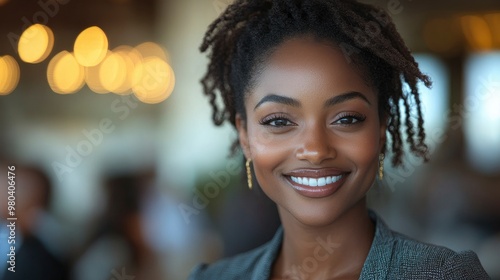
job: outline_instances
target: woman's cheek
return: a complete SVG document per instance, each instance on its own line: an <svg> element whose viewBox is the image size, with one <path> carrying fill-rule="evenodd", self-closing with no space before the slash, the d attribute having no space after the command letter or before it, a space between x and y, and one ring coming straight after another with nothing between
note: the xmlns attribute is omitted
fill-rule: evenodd
<svg viewBox="0 0 500 280"><path fill-rule="evenodd" d="M274 133L268 127L261 125L254 124L248 127L249 142L251 151L253 158L256 154L265 153L274 153L278 151L282 145L286 135Z"/></svg>
<svg viewBox="0 0 500 280"><path fill-rule="evenodd" d="M380 150L380 144L378 140L377 141L379 133L377 129L371 129L367 130L351 141L350 141L348 146L344 146L346 147L345 153L350 155L350 159L356 167L358 174L363 176L363 181L366 181L368 185L371 185L375 177L376 172L378 169L378 161Z"/></svg>
<svg viewBox="0 0 500 280"><path fill-rule="evenodd" d="M350 155L351 160L359 167L370 165L373 163L374 158L378 158L378 142L370 140L369 135L365 137L356 139L355 141L350 141L346 147L346 154Z"/></svg>
<svg viewBox="0 0 500 280"><path fill-rule="evenodd" d="M269 182L275 180L275 175L277 175L279 167L288 157L291 151L287 146L285 140L281 139L279 135L264 131L265 129L258 129L250 130L250 134L249 142L254 171L260 184L264 189Z"/></svg>

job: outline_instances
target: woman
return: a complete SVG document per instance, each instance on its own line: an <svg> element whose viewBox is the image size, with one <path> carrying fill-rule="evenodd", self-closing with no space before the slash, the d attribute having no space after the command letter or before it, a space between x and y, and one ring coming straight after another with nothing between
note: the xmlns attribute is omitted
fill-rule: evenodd
<svg viewBox="0 0 500 280"><path fill-rule="evenodd" d="M431 80L422 73L387 14L368 5L346 0L236 0L209 28L201 48L202 52L209 51L210 62L208 71L202 82L214 111L213 119L217 126L228 120L238 131L240 145L245 155L249 188L253 185L253 173L261 189L277 204L282 226L270 242L250 252L209 265L199 265L189 279L481 279L489 279L474 252L457 253L445 248L421 243L389 230L376 214L367 209L365 196L377 176L383 177L383 163L386 151L391 152L393 166L402 165L403 143L407 143L412 154L427 160L427 150L417 82L421 81L429 88ZM401 115L400 106L416 115ZM224 108L219 108L217 95L222 97ZM405 127L406 139L402 134L402 123Z"/></svg>

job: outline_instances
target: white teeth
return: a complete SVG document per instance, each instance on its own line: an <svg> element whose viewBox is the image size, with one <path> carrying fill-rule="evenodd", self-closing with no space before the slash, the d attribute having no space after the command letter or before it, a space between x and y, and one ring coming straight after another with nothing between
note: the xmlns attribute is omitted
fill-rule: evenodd
<svg viewBox="0 0 500 280"><path fill-rule="evenodd" d="M298 177L290 176L291 180L296 183L312 187L322 187L329 184L334 183L338 181L342 178L342 174L338 176L332 176L316 178L300 177Z"/></svg>
<svg viewBox="0 0 500 280"><path fill-rule="evenodd" d="M326 179L324 178L319 178L318 181L318 186L322 187L320 186L325 186L326 184Z"/></svg>
<svg viewBox="0 0 500 280"><path fill-rule="evenodd" d="M318 186L318 182L317 179L313 178L310 178L308 183L310 183L307 185L315 187Z"/></svg>

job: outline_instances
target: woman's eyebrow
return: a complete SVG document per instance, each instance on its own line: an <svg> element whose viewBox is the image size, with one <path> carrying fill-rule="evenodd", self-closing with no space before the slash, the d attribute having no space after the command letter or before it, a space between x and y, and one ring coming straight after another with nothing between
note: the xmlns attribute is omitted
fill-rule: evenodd
<svg viewBox="0 0 500 280"><path fill-rule="evenodd" d="M326 107L330 107L356 98L359 98L363 100L370 105L371 105L370 101L368 99L365 95L360 92L352 91L353 92L349 92L335 96L331 98L326 101L324 106Z"/></svg>
<svg viewBox="0 0 500 280"><path fill-rule="evenodd" d="M301 105L300 101L292 98L275 94L269 94L262 98L257 104L254 108L254 111L263 104L267 102L271 102L278 103L295 107L300 107ZM354 92L349 92L335 96L331 98L326 101L324 106L327 107L333 106L347 101L352 99L359 98L371 105L370 101L366 97L366 96L359 92L353 91Z"/></svg>
<svg viewBox="0 0 500 280"><path fill-rule="evenodd" d="M271 102L278 103L295 107L300 107L301 103L297 100L292 98L274 94L269 94L262 98L257 104L254 109L254 111L260 106L265 103L267 102Z"/></svg>

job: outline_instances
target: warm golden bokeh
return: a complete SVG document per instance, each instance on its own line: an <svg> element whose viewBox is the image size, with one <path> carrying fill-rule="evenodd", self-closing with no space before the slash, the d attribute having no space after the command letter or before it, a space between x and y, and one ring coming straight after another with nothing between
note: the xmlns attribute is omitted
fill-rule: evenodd
<svg viewBox="0 0 500 280"><path fill-rule="evenodd" d="M114 93L117 89L122 87L125 83L127 78L127 65L124 58L119 54L109 51L107 55L100 65L99 74L99 78L104 88L108 91Z"/></svg>
<svg viewBox="0 0 500 280"><path fill-rule="evenodd" d="M466 38L472 48L472 49L481 51L482 50L489 50L493 48L492 34L489 26L485 19L482 17L474 15L469 15L467 16L463 16L461 19L462 28L464 32Z"/></svg>
<svg viewBox="0 0 500 280"><path fill-rule="evenodd" d="M82 66L78 64L73 54L67 51L63 51L58 54L50 61L47 72L47 76L49 84L52 90L57 93L64 94L74 93L82 88L84 84L84 70Z"/></svg>
<svg viewBox="0 0 500 280"><path fill-rule="evenodd" d="M0 58L0 95L7 95L11 93L17 86L19 82L20 76L20 69L18 64L16 60L11 56L7 55Z"/></svg>
<svg viewBox="0 0 500 280"><path fill-rule="evenodd" d="M22 61L29 63L37 63L41 62L46 59L52 50L54 43L54 36L52 31L49 27L39 24L34 24L26 29L22 34L19 40L18 47L18 52L20 57Z"/></svg>
<svg viewBox="0 0 500 280"><path fill-rule="evenodd" d="M125 56L128 57L135 67L135 66L140 64L144 57L143 56L137 49L130 46L124 45L123 45L116 47L113 51L113 52L118 53L120 53Z"/></svg>
<svg viewBox="0 0 500 280"><path fill-rule="evenodd" d="M98 65L91 67L85 67L85 81L90 90L94 92L95 93L102 94L106 94L110 92L110 91L105 89L101 81L100 76L100 69L102 65L103 64L98 64Z"/></svg>
<svg viewBox="0 0 500 280"><path fill-rule="evenodd" d="M167 51L162 47L158 44L153 42L144 42L135 47L136 50L141 54L144 59L148 57L156 57L160 58L165 61L168 62L170 61Z"/></svg>
<svg viewBox="0 0 500 280"><path fill-rule="evenodd" d="M133 75L133 84L132 89L137 98L141 101L148 104L154 104L162 102L169 97L173 90L175 83L175 76L173 71L169 64L160 58L156 57L148 57L137 67L135 69Z"/></svg>
<svg viewBox="0 0 500 280"><path fill-rule="evenodd" d="M52 57L47 70L47 79L52 90L57 93L64 94L73 93L81 89L85 83L91 91L100 94L112 93L123 95L134 93L140 101L150 104L157 104L168 98L172 92L175 84L175 75L169 63L168 52L159 44L150 41L142 43L134 47L123 45L112 50L108 50L109 43L106 35L102 29L96 26L92 26L80 32L74 43L74 52L63 51ZM24 61L30 63L38 63L44 60L51 52L54 44L54 35L48 27L40 24L31 25L22 35L18 46L20 58ZM11 71L4 70L0 82L5 85L11 85L5 81L10 80ZM2 59L2 67L7 68L6 63Z"/></svg>
<svg viewBox="0 0 500 280"><path fill-rule="evenodd" d="M79 64L86 67L90 67L95 66L102 62L106 55L108 50L108 40L106 35L102 29L96 26L93 26L86 29L80 33L75 41L74 47L74 51L75 57Z"/></svg>
<svg viewBox="0 0 500 280"><path fill-rule="evenodd" d="M142 57L140 53L135 49L129 46L122 45L118 47L113 50L114 53L122 58L125 63L125 69L124 67L125 75L125 79L121 86L117 87L113 92L117 94L124 95L131 94L132 81L132 77L135 67L141 63Z"/></svg>
<svg viewBox="0 0 500 280"><path fill-rule="evenodd" d="M500 48L500 11L496 13L486 14L485 17L486 21L490 27L494 46L497 48Z"/></svg>

